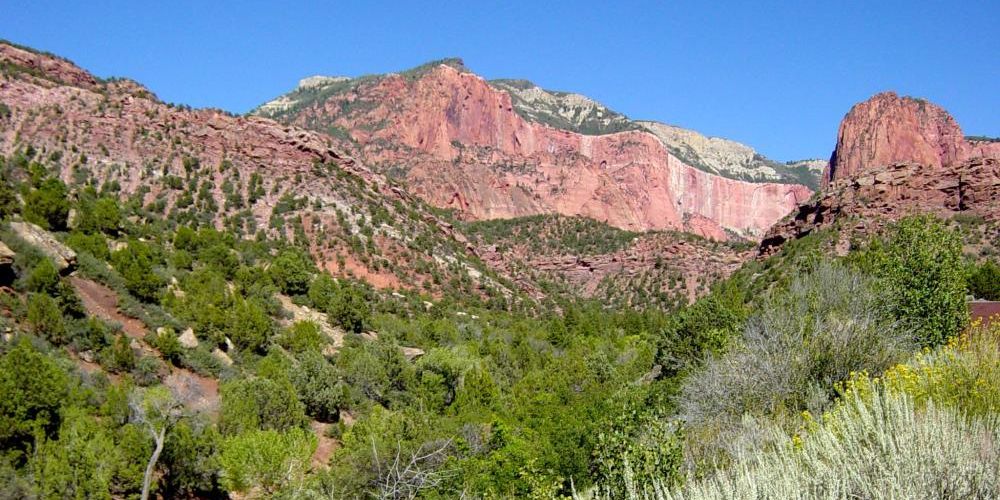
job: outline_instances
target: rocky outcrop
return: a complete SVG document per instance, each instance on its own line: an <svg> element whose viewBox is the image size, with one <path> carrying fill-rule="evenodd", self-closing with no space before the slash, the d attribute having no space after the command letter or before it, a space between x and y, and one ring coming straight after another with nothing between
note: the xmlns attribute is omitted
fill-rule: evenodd
<svg viewBox="0 0 1000 500"><path fill-rule="evenodd" d="M7 245L0 241L0 267L8 267L12 265L16 256L15 252L12 251Z"/></svg>
<svg viewBox="0 0 1000 500"><path fill-rule="evenodd" d="M71 249L61 243L49 232L29 222L16 222L9 223L13 233L19 238L40 251L51 260L60 273L67 274L75 268L76 262L76 253Z"/></svg>
<svg viewBox="0 0 1000 500"><path fill-rule="evenodd" d="M977 157L1000 158L1000 143L966 141L959 125L944 109L923 99L899 96L893 92L879 93L866 101L855 105L845 117L840 126L835 150L824 178L826 182L852 177L868 169L900 162L913 162L933 171Z"/></svg>
<svg viewBox="0 0 1000 500"><path fill-rule="evenodd" d="M291 94L282 113L260 112L299 126L344 131L360 144L359 154L370 164L405 177L413 192L434 205L453 209L470 219L508 218L544 213L586 216L628 230L670 229L685 230L685 218L702 217L717 226L703 234L722 235L725 229L748 235L759 235L812 193L802 185L743 182L708 173L679 160L655 134L638 128L594 135L554 127L540 121L529 121L517 107L540 102L554 108L544 114L545 120L574 127L621 128L607 110L582 99L523 90L511 94L454 64L441 64L414 72L362 79ZM559 113L559 103L573 101L591 117L580 122L575 114Z"/></svg>
<svg viewBox="0 0 1000 500"><path fill-rule="evenodd" d="M40 52L6 43L0 43L0 60L10 63L12 69L30 72L43 78L60 83L93 90L97 88L99 83L92 75L66 60L53 55Z"/></svg>
<svg viewBox="0 0 1000 500"><path fill-rule="evenodd" d="M760 253L766 255L775 252L783 243L845 220L853 221L846 232L871 234L878 231L888 222L913 213L932 213L947 217L961 213L974 215L989 220L1000 220L1000 142L966 140L957 122L943 109L927 101L885 92L853 106L840 125L836 148L825 176L825 185L819 194L769 230L760 246ZM845 239L840 246L845 250L848 245Z"/></svg>
<svg viewBox="0 0 1000 500"><path fill-rule="evenodd" d="M960 213L976 215L991 221L1000 220L1000 160L989 158L976 158L957 164L933 167L916 163L896 163L867 169L852 177L834 179L816 199L800 206L792 217L779 223L769 231L761 243L760 252L764 255L771 254L787 241L801 237L844 220L854 221L850 230L868 234L877 232L888 222L916 213L932 213L947 217Z"/></svg>

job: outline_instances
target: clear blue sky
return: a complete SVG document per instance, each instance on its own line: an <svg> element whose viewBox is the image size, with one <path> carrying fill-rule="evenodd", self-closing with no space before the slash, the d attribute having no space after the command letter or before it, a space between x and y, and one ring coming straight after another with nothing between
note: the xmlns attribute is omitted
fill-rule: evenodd
<svg viewBox="0 0 1000 500"><path fill-rule="evenodd" d="M352 76L401 70L435 59L456 55L485 78L526 78L547 88L584 93L634 118L654 119L745 142L777 160L829 156L839 122L851 105L883 89L923 97L946 107L969 134L1000 136L1000 1L710 2L531 1L289 2L69 2L0 0L0 37L65 56L100 76L128 76L145 84L166 101L221 108L240 113L291 89L301 77L317 74Z"/></svg>

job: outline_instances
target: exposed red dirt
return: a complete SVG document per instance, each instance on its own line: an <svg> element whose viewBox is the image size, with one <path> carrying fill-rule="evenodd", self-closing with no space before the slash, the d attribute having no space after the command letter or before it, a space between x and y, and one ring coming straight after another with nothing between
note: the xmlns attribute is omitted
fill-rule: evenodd
<svg viewBox="0 0 1000 500"><path fill-rule="evenodd" d="M327 436L327 431L331 426L331 424L315 421L310 422L311 429L317 437L317 447L311 459L311 465L314 470L329 468L329 461L334 451L339 448L339 442L335 439Z"/></svg>
<svg viewBox="0 0 1000 500"><path fill-rule="evenodd" d="M144 339L147 332L145 325L137 319L126 316L119 311L117 294L112 290L96 282L75 276L71 276L69 280L77 292L86 310L93 315L105 320L120 324L124 333L130 337L140 339Z"/></svg>
<svg viewBox="0 0 1000 500"><path fill-rule="evenodd" d="M124 315L118 308L118 298L116 293L108 287L88 279L75 276L69 278L88 313L106 321L111 321L122 325L122 331L131 338L137 339L144 354L159 356L157 351L145 343L144 339L148 333L148 329L140 320ZM163 379L163 383L182 399L187 406L195 411L216 414L219 406L219 383L216 379L200 375L186 369L169 365L170 373ZM91 373L101 369L99 365L78 359L78 364L83 370Z"/></svg>

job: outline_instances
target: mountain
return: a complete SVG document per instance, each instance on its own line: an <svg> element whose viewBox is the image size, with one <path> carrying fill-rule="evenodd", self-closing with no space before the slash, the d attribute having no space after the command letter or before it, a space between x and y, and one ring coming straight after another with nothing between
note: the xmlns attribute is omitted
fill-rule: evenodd
<svg viewBox="0 0 1000 500"><path fill-rule="evenodd" d="M100 80L65 59L0 42L0 104L0 153L11 157L29 151L52 167L74 192L89 184L116 190L122 202L133 201L154 214L179 224L206 225L229 229L242 238L283 238L307 243L319 266L339 275L358 277L379 287L440 290L441 276L463 276L479 292L513 294L467 247L463 237L428 207L386 178L343 152L351 146L333 137L255 117L238 117L213 109L194 110L161 102L149 90L130 80Z"/></svg>
<svg viewBox="0 0 1000 500"><path fill-rule="evenodd" d="M840 125L836 147L825 175L825 184L818 194L768 231L761 244L761 253L771 253L788 241L837 224L849 230L844 233L876 233L889 221L914 213L934 213L947 218L961 218L996 223L1000 218L1000 143L986 139L966 139L956 121L942 108L925 100L901 96L888 92L878 94L852 108ZM849 234L844 234L840 241L842 252L849 246Z"/></svg>
<svg viewBox="0 0 1000 500"><path fill-rule="evenodd" d="M502 80L490 82L468 71L459 59L430 63L402 73L354 78L309 78L293 91L259 107L251 113L355 141L357 154L376 170L405 181L412 192L436 207L453 209L462 217L475 220L517 217L550 213L589 217L626 230L672 229L691 232L715 239L726 239L726 231L755 238L812 193L807 186L783 183L792 178L814 184L815 168L780 166L745 148L734 154L719 152L736 144L699 141L693 136L677 137L649 131L661 125L633 121L582 95L544 90L524 80ZM674 151L696 151L685 160ZM766 182L749 182L729 178L736 177Z"/></svg>
<svg viewBox="0 0 1000 500"><path fill-rule="evenodd" d="M228 229L241 238L287 239L307 245L316 263L337 276L358 278L382 289L407 289L441 294L460 285L461 293L514 299L523 295L538 299L554 295L572 298L615 295L635 307L656 303L673 308L706 292L712 279L728 275L746 255L744 248L721 245L685 233L632 233L593 221L585 222L595 233L628 243L612 249L582 249L574 243L549 240L550 224L526 223L517 229L522 242L548 241L543 257L536 252L497 255L497 240L483 237L479 227L459 225L446 214L425 204L389 176L369 169L368 160L355 158L356 144L339 136L323 134L255 116L238 117L213 109L194 110L161 102L149 90L130 80L100 80L65 59L9 44L0 44L3 80L0 89L0 155L14 157L28 150L59 173L75 198L86 185L113 187L122 203L138 203L150 218L164 217L173 224L202 225ZM303 92L324 92L339 85L357 85L355 80L321 77L304 80ZM698 215L686 218L685 228L724 238L712 222ZM641 286L625 286L642 276L648 276ZM526 274L521 269L538 267L546 272ZM546 283L565 283L551 288Z"/></svg>

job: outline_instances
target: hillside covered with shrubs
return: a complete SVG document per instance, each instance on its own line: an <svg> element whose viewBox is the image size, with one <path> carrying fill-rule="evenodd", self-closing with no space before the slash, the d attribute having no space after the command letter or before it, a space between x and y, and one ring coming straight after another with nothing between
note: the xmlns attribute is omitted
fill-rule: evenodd
<svg viewBox="0 0 1000 500"><path fill-rule="evenodd" d="M264 232L238 233L199 219L163 215L135 200L120 201L113 184L86 177L67 185L40 153L25 152L2 162L0 238L10 250L0 308L4 332L0 350L0 496L7 498L94 497L218 497L230 494L285 498L509 498L721 498L799 494L835 496L989 497L997 493L998 329L968 325L967 295L991 298L997 263L963 255L964 225L927 216L908 217L840 258L829 255L822 232L791 242L769 259L747 262L729 278L715 282L707 296L678 309L604 304L562 293L546 302L495 300L447 286L440 292L378 288L316 268L307 240ZM586 236L569 244L604 250L628 241ZM42 246L26 234L44 234L53 241ZM546 238L567 238L555 225ZM498 238L482 225L481 238Z"/></svg>

